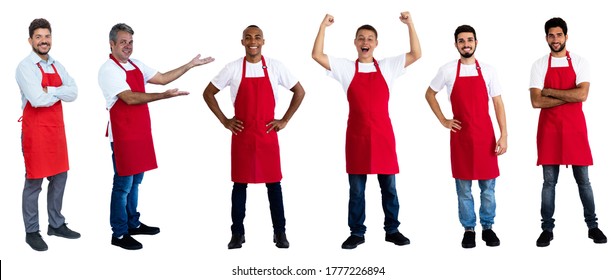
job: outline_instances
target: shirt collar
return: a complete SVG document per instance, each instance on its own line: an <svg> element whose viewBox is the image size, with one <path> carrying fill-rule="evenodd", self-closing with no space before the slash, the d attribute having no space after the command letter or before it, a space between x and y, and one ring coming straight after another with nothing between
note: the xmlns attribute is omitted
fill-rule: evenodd
<svg viewBox="0 0 615 280"><path fill-rule="evenodd" d="M54 63L55 62L54 58L50 55L48 55L48 60L46 61L42 60L33 50L28 57L30 61L34 64L39 63L50 65Z"/></svg>

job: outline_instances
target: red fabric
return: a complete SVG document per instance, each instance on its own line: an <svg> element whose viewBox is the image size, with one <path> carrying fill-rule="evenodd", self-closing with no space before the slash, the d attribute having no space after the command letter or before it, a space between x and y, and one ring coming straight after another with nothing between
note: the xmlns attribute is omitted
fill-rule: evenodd
<svg viewBox="0 0 615 280"><path fill-rule="evenodd" d="M355 74L348 88L347 97L349 104L349 115L346 136L346 168L348 174L399 174L399 169L396 152L395 138L388 110L389 94L389 89L377 63L374 58L374 64L377 71L369 73L362 73L358 71L358 59L355 63Z"/></svg>
<svg viewBox="0 0 615 280"><path fill-rule="evenodd" d="M537 141L537 146L538 156L537 165L573 165L586 166L594 164L589 144L586 123L584 114L582 110L582 102L572 102L553 107L541 109L538 126ZM551 55L549 58L547 74L545 75L544 88L548 88L566 90L576 88L576 74L573 68L569 53L567 52L568 67L551 67Z"/></svg>
<svg viewBox="0 0 615 280"><path fill-rule="evenodd" d="M118 175L123 176L128 176L140 173L157 168L157 164L151 131L151 123L148 106L147 104L129 105L119 98L109 111L113 138L114 156ZM110 54L110 58L120 67L126 72L126 81L129 85L132 92L145 92L145 84L142 72L131 60L127 61L133 65L135 69L128 71Z"/></svg>
<svg viewBox="0 0 615 280"><path fill-rule="evenodd" d="M231 151L231 176L233 182L242 183L269 183L281 181L282 177L277 132L273 130L268 133L266 124L274 120L275 106L275 100L272 86L268 74L265 58L262 58L264 77L246 77L246 59L244 58L242 70L242 79L240 83L234 105L236 119L243 121L244 130L232 136Z"/></svg>
<svg viewBox="0 0 615 280"><path fill-rule="evenodd" d="M33 108L29 101L24 108L22 119L22 145L24 157L26 173L26 178L31 179L35 179L42 178L58 174L69 170L67 147L63 117L62 102L58 101L53 105L49 107L43 107ZM62 84L62 80L53 64L54 73L45 73L39 63L37 64L42 74L41 87L60 87Z"/></svg>
<svg viewBox="0 0 615 280"><path fill-rule="evenodd" d="M496 152L495 154L496 143L494 131L489 112L489 96L479 63L476 61L478 76L471 76L459 77L461 61L459 59L457 67L456 77L450 97L454 119L459 120L461 124L462 129L450 133L450 145L452 174L454 178L465 180L486 180L495 178L499 176L499 171Z"/></svg>

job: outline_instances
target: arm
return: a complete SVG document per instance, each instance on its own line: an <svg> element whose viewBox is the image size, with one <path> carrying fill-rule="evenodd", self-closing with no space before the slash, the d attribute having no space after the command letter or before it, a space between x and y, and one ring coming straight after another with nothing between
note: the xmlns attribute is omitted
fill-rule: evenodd
<svg viewBox="0 0 615 280"><path fill-rule="evenodd" d="M495 152L498 156L504 154L507 150L507 133L506 116L503 102L501 96L496 96L491 99L493 100L495 113L499 128L500 128L500 137L496 144Z"/></svg>
<svg viewBox="0 0 615 280"><path fill-rule="evenodd" d="M549 108L561 105L567 103L567 102L560 99L555 99L557 98L543 96L541 92L543 91L543 90L536 88L530 88L530 94L532 106L534 108Z"/></svg>
<svg viewBox="0 0 615 280"><path fill-rule="evenodd" d="M303 98L304 98L305 92L303 88L298 81L297 84L293 87L290 90L294 93L289 105L289 107L286 112L282 119L278 120L273 120L266 125L270 128L266 132L270 132L271 130L278 131L282 130L287 124L299 107L302 102Z"/></svg>
<svg viewBox="0 0 615 280"><path fill-rule="evenodd" d="M147 103L155 101L184 95L188 95L189 93L185 91L180 91L177 89L169 89L164 92L160 93L151 93L133 92L130 90L126 90L117 94L118 98L125 102L129 105L135 105Z"/></svg>
<svg viewBox="0 0 615 280"><path fill-rule="evenodd" d="M203 98L207 105L214 114L222 124L234 134L242 131L243 127L243 122L240 120L236 120L234 116L232 119L228 119L224 114L220 108L215 96L220 90L217 88L210 82L203 92Z"/></svg>
<svg viewBox="0 0 615 280"><path fill-rule="evenodd" d="M546 88L541 91L541 95L545 97L549 97L561 100L567 102L582 102L586 101L588 95L589 89L589 82L583 82L578 84L576 88L565 90L550 89L546 89Z"/></svg>
<svg viewBox="0 0 615 280"><path fill-rule="evenodd" d="M422 56L421 50L420 43L409 12L405 11L407 12L402 12L399 18L401 22L407 25L408 27L410 43L410 52L406 53L406 61L404 67L406 67L415 62Z"/></svg>
<svg viewBox="0 0 615 280"><path fill-rule="evenodd" d="M149 80L147 82L160 85L165 85L175 80L180 77L193 67L203 65L214 61L214 58L210 57L200 59L200 54L195 57L189 62L173 70L166 72L162 74L161 73L157 73Z"/></svg>
<svg viewBox="0 0 615 280"><path fill-rule="evenodd" d="M55 63L57 69L61 77L62 81L62 86L58 87L47 87L47 92L50 94L55 96L61 100L67 102L71 102L76 100L78 93L78 89L76 84L74 80L68 73L62 65L58 63Z"/></svg>
<svg viewBox="0 0 615 280"><path fill-rule="evenodd" d="M461 129L460 121L453 119L446 119L442 112L438 102L435 96L438 93L429 86L426 92L425 97L431 109L437 118L444 127L451 130L452 132L456 132L456 131Z"/></svg>
<svg viewBox="0 0 615 280"><path fill-rule="evenodd" d="M312 58L323 67L328 70L331 70L328 57L324 52L324 47L325 29L334 23L334 17L328 14L327 14L320 25L318 33L315 40L312 52Z"/></svg>
<svg viewBox="0 0 615 280"><path fill-rule="evenodd" d="M48 107L54 105L59 99L55 96L47 93L47 87L43 88L41 85L41 77L36 75L36 71L40 71L36 68L28 69L28 67L20 64L16 71L16 80L21 92L29 102L31 106L36 107Z"/></svg>

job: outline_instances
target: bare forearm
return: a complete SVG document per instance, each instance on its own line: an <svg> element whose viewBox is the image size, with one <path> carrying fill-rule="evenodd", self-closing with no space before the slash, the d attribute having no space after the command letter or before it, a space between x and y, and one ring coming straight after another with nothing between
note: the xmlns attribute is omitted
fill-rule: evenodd
<svg viewBox="0 0 615 280"><path fill-rule="evenodd" d="M297 83L291 90L294 93L288 108L285 114L282 119L282 120L287 122L291 119L294 114L298 109L300 105L301 104L305 94L305 92L303 88L300 84L301 83Z"/></svg>
<svg viewBox="0 0 615 280"><path fill-rule="evenodd" d="M413 22L410 22L408 25L410 49L410 52L407 53L405 66L407 66L413 63L419 59L422 55L421 47L420 44Z"/></svg>
<svg viewBox="0 0 615 280"><path fill-rule="evenodd" d="M561 105L567 103L567 102L563 100L550 97L546 97L542 95L542 89L532 88L530 90L530 96L533 109L534 108L549 108Z"/></svg>
<svg viewBox="0 0 615 280"><path fill-rule="evenodd" d="M435 95L437 93L430 88L428 88L427 93L426 91L425 97L432 111L440 123L443 123L446 119L442 112L441 107L440 107Z"/></svg>
<svg viewBox="0 0 615 280"><path fill-rule="evenodd" d="M494 103L494 107L495 113L499 128L500 128L500 136L503 137L507 137L507 128L506 115L504 105L502 100L500 96L496 96L498 97L493 98Z"/></svg>

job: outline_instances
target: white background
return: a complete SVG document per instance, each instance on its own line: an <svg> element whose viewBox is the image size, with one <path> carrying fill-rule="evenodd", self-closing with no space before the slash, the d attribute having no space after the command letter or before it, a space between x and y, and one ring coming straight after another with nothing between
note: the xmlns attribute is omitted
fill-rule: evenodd
<svg viewBox="0 0 615 280"><path fill-rule="evenodd" d="M0 75L4 98L0 105L2 139L0 203L0 252L2 279L214 279L245 279L231 275L232 268L313 268L323 271L317 276L293 277L299 279L344 279L348 277L323 275L327 266L383 266L387 274L354 279L479 279L560 278L612 279L613 244L595 245L588 237L571 168L562 167L557 189L555 238L548 248L537 248L534 243L540 232L540 197L543 171L536 164L535 134L539 110L531 108L528 86L531 63L550 51L544 39L544 22L555 15L564 18L569 24L568 50L587 57L593 67L589 98L584 104L595 165L589 169L600 226L610 238L615 235L615 193L611 177L615 162L611 148L612 68L615 59L608 51L614 47L610 16L603 1L421 1L182 1L15 1L0 11L0 26L4 26ZM224 129L202 100L202 90L226 63L245 55L240 42L242 30L251 23L262 27L266 41L262 54L281 60L296 75L307 92L304 102L280 137L289 250L275 248L264 185L249 186L246 222L246 242L241 250L226 250L230 235L230 132ZM401 172L397 177L402 232L413 241L409 246L399 247L384 241L379 189L374 175L368 178L367 197L366 243L353 250L339 249L349 232L346 224L348 187L344 158L344 140L348 105L341 88L310 56L318 26L327 12L335 16L335 24L327 29L325 52L336 57L356 58L353 39L357 27L368 22L380 31L376 59L409 51L407 28L398 20L399 12L410 10L422 45L423 57L392 85L390 112L396 135ZM509 151L499 159L501 174L496 184L497 212L494 228L502 241L499 247L487 248L477 234L477 248L464 250L460 245L463 232L457 217L457 202L449 161L449 133L437 121L424 99L425 91L440 65L459 57L454 45L453 30L460 24L471 24L478 32L477 60L495 66L505 91L503 97L507 113ZM148 91L157 92L176 87L192 94L150 104L159 169L147 172L139 193L142 222L162 228L160 235L136 237L145 247L140 251L127 251L110 245L109 205L113 173L108 140L103 136L108 116L96 73L109 54L108 33L112 25L123 21L135 29L133 56L164 73L187 62L198 53L217 58L215 62L194 69L166 87L148 86ZM71 166L63 210L70 227L83 234L77 241L47 236L46 183L40 198L40 226L50 250L36 253L25 243L21 207L24 168L20 144L20 96L14 76L16 66L30 51L27 27L38 16L50 20L53 30L52 56L64 64L79 86L79 97L74 103L63 103ZM233 115L227 88L216 96L227 116ZM283 115L292 94L282 89L276 116ZM451 116L450 107L444 91L437 96L446 115ZM249 279L288 279L292 277L254 276Z"/></svg>

